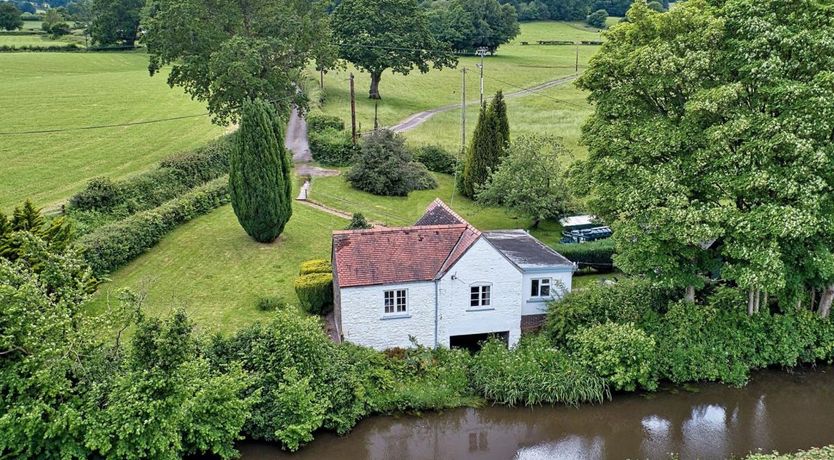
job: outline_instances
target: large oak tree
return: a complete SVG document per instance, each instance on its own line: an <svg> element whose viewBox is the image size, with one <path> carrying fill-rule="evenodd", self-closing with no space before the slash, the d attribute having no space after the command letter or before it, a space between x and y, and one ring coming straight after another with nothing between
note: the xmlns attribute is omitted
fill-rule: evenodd
<svg viewBox="0 0 834 460"><path fill-rule="evenodd" d="M206 102L217 124L238 120L241 101L259 98L270 101L284 112L293 104L304 105L303 95L297 92L296 84L302 71L311 61L334 54L325 52L325 48L333 46L322 2L306 0L256 0L241 2L226 0L150 0L143 23L144 33L143 42L147 44L150 60L149 70L153 75L167 65L173 66L167 80L170 86L182 86L192 97ZM326 62L316 62L324 68L330 67Z"/></svg>
<svg viewBox="0 0 834 460"><path fill-rule="evenodd" d="M406 75L415 67L424 74L432 67L439 69L448 66L455 66L457 61L447 45L437 41L429 29L426 13L416 0L343 0L333 13L332 20L333 33L339 47L339 56L371 74L369 97L373 99L380 99L379 84L383 71L390 69L394 72Z"/></svg>

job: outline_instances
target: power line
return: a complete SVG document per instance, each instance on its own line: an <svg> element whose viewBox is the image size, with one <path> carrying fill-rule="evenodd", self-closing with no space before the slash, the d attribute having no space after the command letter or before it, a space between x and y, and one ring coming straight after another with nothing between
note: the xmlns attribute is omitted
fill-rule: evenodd
<svg viewBox="0 0 834 460"><path fill-rule="evenodd" d="M582 106L562 99L556 98L542 92L536 90L532 88L527 88L521 87L494 77L490 77L494 80L514 88L522 92L534 93L546 98L550 99L554 101L569 105L581 109L586 109L588 106Z"/></svg>

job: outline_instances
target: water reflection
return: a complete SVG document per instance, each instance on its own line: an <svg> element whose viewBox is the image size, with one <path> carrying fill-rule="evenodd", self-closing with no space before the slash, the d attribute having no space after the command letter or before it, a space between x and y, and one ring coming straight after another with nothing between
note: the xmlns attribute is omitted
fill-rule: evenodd
<svg viewBox="0 0 834 460"><path fill-rule="evenodd" d="M681 459L725 458L761 449L787 451L834 443L834 371L831 367L797 373L767 372L759 373L747 387L738 389L712 384L701 386L698 392L660 393L649 395L616 395L613 402L598 406L522 408L488 407L480 409L463 409L417 417L374 417L364 421L349 435L341 438L327 433L319 434L313 444L290 456L274 446L256 443L245 443L240 446L245 460L292 457L302 459L336 458L341 459L574 459L667 458L670 453L678 453Z"/></svg>

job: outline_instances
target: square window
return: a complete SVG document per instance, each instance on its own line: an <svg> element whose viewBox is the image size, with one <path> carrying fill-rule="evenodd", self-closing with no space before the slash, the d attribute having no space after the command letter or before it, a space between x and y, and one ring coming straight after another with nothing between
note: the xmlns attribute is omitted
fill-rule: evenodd
<svg viewBox="0 0 834 460"><path fill-rule="evenodd" d="M395 313L403 313L407 311L407 291L403 289L404 290L394 290L384 291L384 311L386 314Z"/></svg>
<svg viewBox="0 0 834 460"><path fill-rule="evenodd" d="M486 307L490 306L491 302L491 285L481 285L477 286L470 286L470 307Z"/></svg>
<svg viewBox="0 0 834 460"><path fill-rule="evenodd" d="M551 279L547 278L540 278L531 280L531 297L550 297Z"/></svg>

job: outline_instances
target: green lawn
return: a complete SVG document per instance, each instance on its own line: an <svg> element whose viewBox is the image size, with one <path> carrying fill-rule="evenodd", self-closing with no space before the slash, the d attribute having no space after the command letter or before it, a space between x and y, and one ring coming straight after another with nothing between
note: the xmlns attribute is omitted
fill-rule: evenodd
<svg viewBox="0 0 834 460"><path fill-rule="evenodd" d="M411 226L423 213L428 205L436 198L442 199L478 229L483 230L528 228L530 223L527 219L514 216L501 209L481 206L468 199L453 192L453 177L443 174L435 174L439 185L437 189L411 192L408 197L382 197L354 189L346 182L343 176L317 177L313 179L310 198L332 207L350 212L361 212L369 219L390 226ZM561 227L556 223L547 222L531 232L548 244L556 243L561 237Z"/></svg>
<svg viewBox="0 0 834 460"><path fill-rule="evenodd" d="M3 166L0 184L0 209L7 209L29 196L41 206L60 203L83 186L89 178L103 175L122 177L145 170L165 156L200 145L222 133L223 128L212 125L206 116L125 127L84 130L71 130L85 126L119 124L205 113L205 106L193 101L179 89L170 89L165 82L166 75L148 76L146 54L139 52L110 52L102 53L0 53L0 104L3 120L0 133L70 129L63 132L39 134L0 135L0 162Z"/></svg>
<svg viewBox="0 0 834 460"><path fill-rule="evenodd" d="M490 95L499 89L508 92L575 73L575 63L577 48L579 52L581 71L599 46L551 46L534 44L538 40L601 40L601 34L578 23L550 22L535 22L521 24L521 34L511 43L500 47L496 55L485 58L485 95ZM378 102L378 114L381 127L392 125L416 112L448 104L460 103L461 69L467 67L467 100L478 101L478 73L475 65L481 61L475 57L461 57L458 69L432 70L425 74L415 71L406 76L385 72L381 78L380 91L383 99ZM325 77L326 100L320 110L328 114L335 115L349 121L350 115L348 73L353 72L355 76L357 120L362 130L373 129L374 101L367 98L369 75L350 68L343 71L330 72ZM528 41L530 45L522 45L521 41ZM454 129L447 129L448 133L455 133ZM476 106L469 111L476 112Z"/></svg>
<svg viewBox="0 0 834 460"><path fill-rule="evenodd" d="M277 242L270 244L257 244L241 228L232 210L228 205L179 227L149 252L111 275L112 281L102 285L89 306L91 312L100 313L107 309L108 298L115 299L117 290L126 287L147 293L144 311L151 316L166 316L173 308L183 307L200 327L213 331L232 331L258 320L267 318L269 314L255 309L256 300L262 296L279 295L294 305L298 303L292 285L300 262L312 258L329 258L332 230L345 228L347 221L312 209L303 205L295 204L292 218Z"/></svg>

